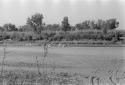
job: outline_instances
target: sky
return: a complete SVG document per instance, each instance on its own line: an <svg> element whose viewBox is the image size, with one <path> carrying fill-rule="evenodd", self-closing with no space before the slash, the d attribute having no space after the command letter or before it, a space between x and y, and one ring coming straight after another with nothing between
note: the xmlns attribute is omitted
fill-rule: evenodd
<svg viewBox="0 0 125 85"><path fill-rule="evenodd" d="M27 23L26 22L27 18L36 13L42 13L44 17L44 19L43 21L47 24L53 24L55 23L60 24L63 18L63 17L67 16L69 17L69 21L71 25L76 25L74 24L79 23L85 20L92 20L103 19L105 20L111 18L116 18L119 22L120 23L119 28L121 29L125 29L125 0L0 0L0 24L1 26L5 24L6 23L11 23L16 25L17 26L23 25Z"/></svg>

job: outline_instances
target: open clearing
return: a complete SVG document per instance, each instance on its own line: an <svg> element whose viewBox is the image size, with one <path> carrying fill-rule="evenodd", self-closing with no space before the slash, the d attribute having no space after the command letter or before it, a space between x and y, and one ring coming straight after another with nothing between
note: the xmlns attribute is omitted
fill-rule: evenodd
<svg viewBox="0 0 125 85"><path fill-rule="evenodd" d="M120 68L124 69L124 62L125 56L124 51L125 53L125 48L123 47L68 47L64 48L58 47L51 47L53 48L49 48L49 52L46 59L47 64L53 64L58 66L62 66L61 68L57 67L56 70L59 71L78 72L83 73L92 71L100 68L104 70L115 67L113 65L117 64L120 65ZM32 56L37 56L39 60L40 63L42 63L43 53L43 48L41 47L18 47L14 46L16 47L7 47L6 50L6 57L5 62L12 63L21 63L19 62L28 63L36 63L36 61L34 57ZM3 47L0 47L0 61L2 61L3 55ZM5 68L6 70L7 68L14 69L12 68L20 69L20 65L19 67L17 67L10 66ZM26 69L32 69L34 68L30 68L24 67Z"/></svg>

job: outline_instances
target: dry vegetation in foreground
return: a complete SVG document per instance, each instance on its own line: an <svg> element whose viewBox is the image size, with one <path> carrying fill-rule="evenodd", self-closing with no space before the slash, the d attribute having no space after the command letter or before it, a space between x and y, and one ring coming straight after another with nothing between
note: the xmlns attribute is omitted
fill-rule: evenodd
<svg viewBox="0 0 125 85"><path fill-rule="evenodd" d="M101 73L106 75L99 75L102 71L98 69L88 74L73 73L67 72L57 72L54 70L50 72L44 71L39 73L35 71L21 70L22 69L14 70L10 70L10 71L8 70L3 72L3 76L0 76L0 83L4 82L4 85L109 85L107 84L112 85L124 85L125 81L125 71L120 70L122 69L116 68L118 69L111 69L104 72L106 73Z"/></svg>
<svg viewBox="0 0 125 85"><path fill-rule="evenodd" d="M47 64L46 59L46 58L48 54L48 43L44 44L44 51L43 56L42 63L41 65L37 57L38 56L33 57L35 62L34 64L32 63L21 63L15 64L17 63L10 64L6 62L5 64L6 52L6 50L4 47L4 56L1 65L2 69L1 67L0 83L3 85L124 85L125 83L125 69L123 69L124 64L124 60L118 60L120 61L114 60L116 59L109 61L111 62L111 66L106 66L106 68L100 68L98 67L94 70L86 74L87 73L65 72L58 72L56 71L57 67L54 63L51 65ZM17 67L18 70L14 69L10 70L4 70L6 64L7 67L7 65L11 67L11 65ZM36 70L38 71L33 71L29 70L21 69L21 67L27 67L31 68L36 67ZM48 68L51 68L51 71L48 71ZM42 67L42 70L39 69ZM60 65L59 67L61 67ZM69 68L68 66L67 68Z"/></svg>

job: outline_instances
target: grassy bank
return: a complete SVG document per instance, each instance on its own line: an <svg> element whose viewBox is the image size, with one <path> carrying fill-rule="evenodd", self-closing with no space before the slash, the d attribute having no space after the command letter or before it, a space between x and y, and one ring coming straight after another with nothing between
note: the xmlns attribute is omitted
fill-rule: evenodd
<svg viewBox="0 0 125 85"><path fill-rule="evenodd" d="M125 41L120 41L115 43L111 41L107 41L103 40L104 41L100 40L84 40L80 41L52 41L47 45L50 47L124 47L125 45ZM5 41L0 43L0 46L44 46L42 45L46 42L42 40L38 40L40 41Z"/></svg>
<svg viewBox="0 0 125 85"><path fill-rule="evenodd" d="M92 84L92 80L93 81L94 85L98 85L97 83L99 80L100 85L107 85L104 83L109 83L109 85L113 84L111 78L116 83L125 83L125 77L124 72L125 74L124 63L124 54L123 56L124 49L120 47L118 48L112 47L114 48L96 47L98 48L88 47L80 48L82 47L66 48L57 48L57 47L48 49L50 50L46 58L46 64L45 64L43 65L42 61L43 57L43 48L39 47L26 47L21 46L19 47L8 47L6 48L6 52L7 52L5 61L4 66L3 76L0 76L0 82L3 80L10 85L15 85L19 84L24 85L28 83L28 85L34 85L37 83L36 82L41 85L42 84L43 85L43 83L46 85L55 85L53 84L62 85L72 85L70 84L77 85L83 85ZM41 74L38 74L37 64L35 58L32 56L38 56L40 71ZM0 53L1 57L0 57L1 59L3 54L3 50L1 47L0 49ZM45 71L43 73L43 67ZM44 65L45 65L47 67L45 68ZM119 82L117 80L118 78Z"/></svg>

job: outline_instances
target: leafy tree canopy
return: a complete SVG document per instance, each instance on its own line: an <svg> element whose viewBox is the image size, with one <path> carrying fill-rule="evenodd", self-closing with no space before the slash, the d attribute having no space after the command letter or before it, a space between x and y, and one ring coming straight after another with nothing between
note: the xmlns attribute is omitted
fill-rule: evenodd
<svg viewBox="0 0 125 85"><path fill-rule="evenodd" d="M67 16L63 18L62 25L62 31L70 31L71 29L68 18Z"/></svg>
<svg viewBox="0 0 125 85"><path fill-rule="evenodd" d="M5 31L17 31L18 30L14 24L8 23L6 24L4 24L3 27Z"/></svg>
<svg viewBox="0 0 125 85"><path fill-rule="evenodd" d="M43 23L43 17L44 19L43 14L37 13L33 15L30 17L29 16L27 20L27 24L28 24L33 28L35 33L41 33L41 32L43 29L44 24Z"/></svg>

